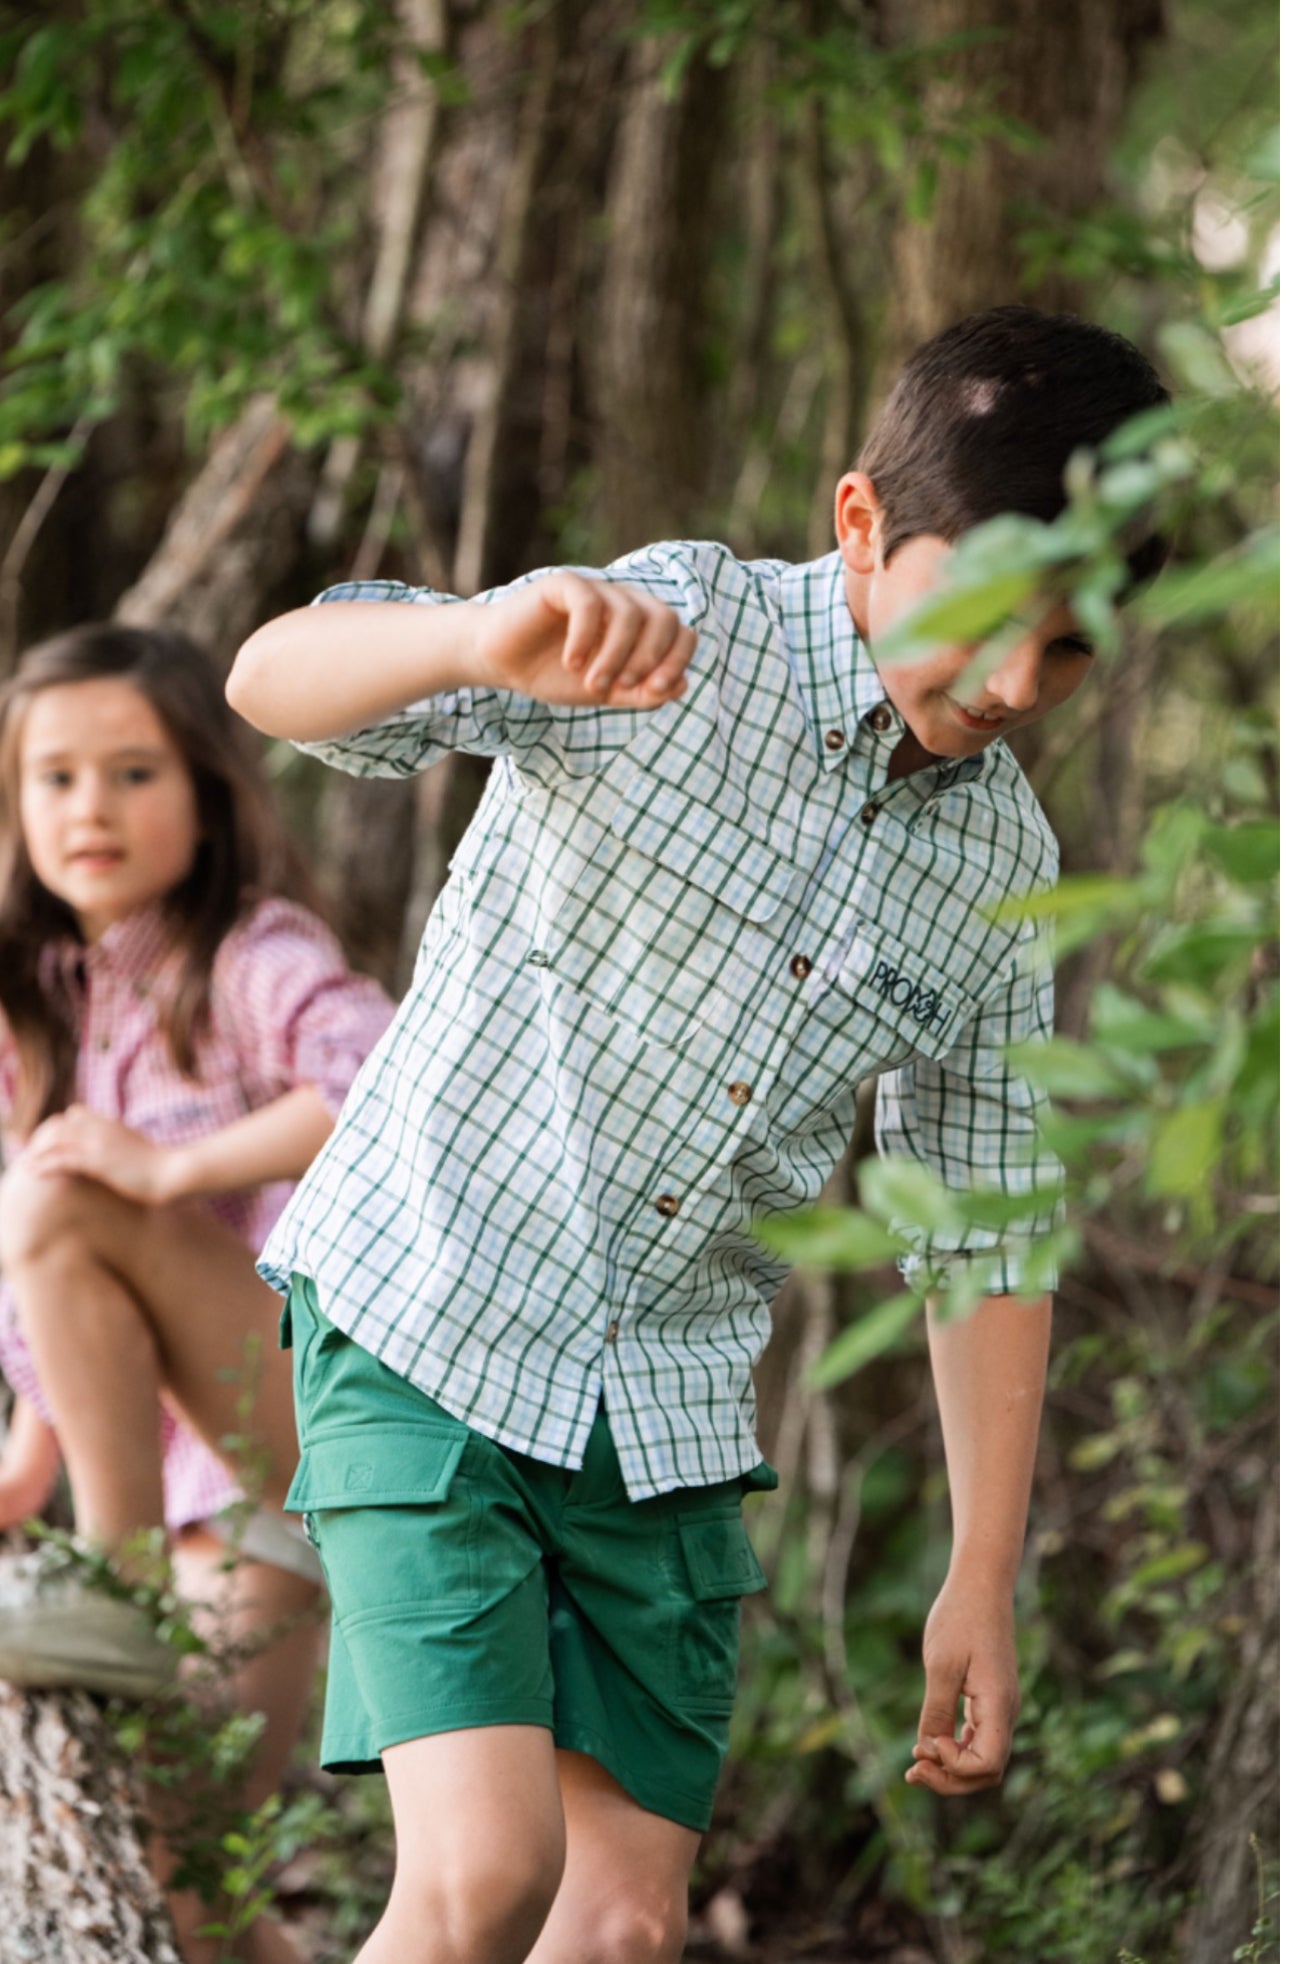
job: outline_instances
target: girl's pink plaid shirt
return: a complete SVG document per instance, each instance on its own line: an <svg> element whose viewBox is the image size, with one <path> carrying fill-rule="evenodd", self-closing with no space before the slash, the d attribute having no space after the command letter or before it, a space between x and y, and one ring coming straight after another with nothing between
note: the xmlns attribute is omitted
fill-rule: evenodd
<svg viewBox="0 0 1290 1964"><path fill-rule="evenodd" d="M333 935L307 910L281 898L263 900L225 937L213 966L210 1031L202 1045L198 1078L184 1078L171 1059L156 1011L173 971L161 908L145 909L114 925L90 948L70 939L46 950L48 982L68 986L77 1002L80 1033L75 1100L163 1143L178 1143L209 1134L304 1083L316 1085L334 1114L392 1014L392 1005L375 981L352 974ZM209 1518L240 1496L222 1461L165 1406L160 1412L167 1524L173 1528ZM284 1206L291 1186L281 1183L209 1199L205 1204L257 1251ZM47 1420L49 1411L7 1289L0 1285L0 1366L14 1391L27 1398ZM17 1069L13 1043L0 1019L0 1117L12 1111ZM5 1135L5 1161L11 1164L19 1146Z"/></svg>

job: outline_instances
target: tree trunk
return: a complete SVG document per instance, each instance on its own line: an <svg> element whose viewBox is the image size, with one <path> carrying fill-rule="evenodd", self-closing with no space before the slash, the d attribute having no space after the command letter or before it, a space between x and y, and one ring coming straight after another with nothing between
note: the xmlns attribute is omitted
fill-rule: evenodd
<svg viewBox="0 0 1290 1964"><path fill-rule="evenodd" d="M932 124L954 122L968 105L993 108L1030 126L1043 146L1021 164L1013 147L1000 138L974 144L966 163L942 162L934 208L923 223L907 216L895 239L896 329L889 352L897 358L957 318L986 307L1023 298L1056 309L1075 307L1079 291L1069 278L1052 272L1038 286L1024 287L1023 216L1017 205L1023 181L1025 202L1053 225L1086 212L1103 195L1108 148L1120 125L1138 54L1164 28L1161 0L1079 0L1079 4L1053 6L1046 0L914 0L916 41L924 45L955 35L986 32L988 37L944 55L941 73L928 92L924 111Z"/></svg>
<svg viewBox="0 0 1290 1964"><path fill-rule="evenodd" d="M84 1692L25 1693L0 1685L0 1955L6 1964L181 1964L169 1917L145 1857L140 1805L127 1766L95 1702Z"/></svg>
<svg viewBox="0 0 1290 1964"><path fill-rule="evenodd" d="M301 525L313 482L308 468L291 450L288 429L270 398L255 399L215 442L206 461L185 491L161 542L139 579L120 597L114 618L129 625L148 627L164 624L184 630L213 651L226 666L242 640L264 619L267 596L281 589L297 563Z"/></svg>
<svg viewBox="0 0 1290 1964"><path fill-rule="evenodd" d="M1278 1844L1279 1570L1278 1560L1279 1504L1278 1472L1275 1466L1268 1470L1265 1496L1255 1524L1250 1553L1250 1611L1243 1636L1241 1668L1221 1714L1205 1777L1206 1799L1197 1838L1199 1854L1195 1908L1189 1921L1183 1964L1210 1964L1232 1958L1239 1945L1248 1942L1260 1906L1252 1837L1257 1838L1264 1860L1274 1861Z"/></svg>
<svg viewBox="0 0 1290 1964"><path fill-rule="evenodd" d="M597 457L609 547L615 552L690 533L700 514L707 449L703 419L702 338L706 265L715 169L722 144L727 87L725 75L697 57L691 61L674 93L665 93L662 78L667 52L661 40L640 40L633 51L609 194L609 239L603 293L597 385L600 419Z"/></svg>

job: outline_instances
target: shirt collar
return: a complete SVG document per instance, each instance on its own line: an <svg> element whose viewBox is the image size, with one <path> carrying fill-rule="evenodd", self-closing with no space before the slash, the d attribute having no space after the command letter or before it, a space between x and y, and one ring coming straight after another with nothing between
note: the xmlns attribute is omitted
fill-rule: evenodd
<svg viewBox="0 0 1290 1964"><path fill-rule="evenodd" d="M842 765L862 734L884 765L906 731L904 721L888 697L848 604L842 555L835 551L816 560L787 568L781 577L780 594L785 639L816 738L817 751L826 772ZM984 760L980 753L963 759L946 760L915 775L928 780L931 794L953 784L968 782L981 775Z"/></svg>
<svg viewBox="0 0 1290 1964"><path fill-rule="evenodd" d="M58 944L58 966L69 980L81 972L87 975L109 973L129 983L139 983L147 980L171 952L173 944L170 924L160 903L136 910L108 927L97 942L88 945L70 934Z"/></svg>
<svg viewBox="0 0 1290 1964"><path fill-rule="evenodd" d="M894 748L905 726L887 699L880 679L847 603L843 561L836 551L812 562L787 568L781 579L780 596L785 638L824 768L829 771L844 762L868 716L882 703L891 717L886 731L872 731L873 740L886 749Z"/></svg>

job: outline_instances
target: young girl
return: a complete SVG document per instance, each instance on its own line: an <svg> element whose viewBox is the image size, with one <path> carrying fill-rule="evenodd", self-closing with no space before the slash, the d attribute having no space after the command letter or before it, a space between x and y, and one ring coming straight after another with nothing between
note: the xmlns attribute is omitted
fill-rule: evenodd
<svg viewBox="0 0 1290 1964"><path fill-rule="evenodd" d="M14 1523L43 1505L63 1456L79 1533L132 1581L142 1571L144 1530L167 1528L179 1587L216 1608L233 1639L283 1624L285 1632L242 1665L233 1695L265 1719L246 1802L254 1806L278 1785L307 1700L317 1635L314 1552L279 1511L297 1456L288 1361L275 1345L276 1298L255 1273L253 1254L327 1133L354 1076L391 1011L377 984L350 974L332 934L295 900L291 856L210 663L187 638L168 632L88 625L30 650L0 700L0 1118L7 1171L0 1187L0 1364L18 1396L0 1468L0 1526ZM170 1680L175 1654L136 1607L37 1562L30 1588L0 1605L0 1677L26 1685L78 1684L102 1691L148 1696ZM210 1913L172 1896L187 1957L214 1955L192 1932ZM257 1492L235 1515L241 1560L229 1567L226 1511L249 1472ZM292 1954L262 1923L247 1954L266 1961Z"/></svg>

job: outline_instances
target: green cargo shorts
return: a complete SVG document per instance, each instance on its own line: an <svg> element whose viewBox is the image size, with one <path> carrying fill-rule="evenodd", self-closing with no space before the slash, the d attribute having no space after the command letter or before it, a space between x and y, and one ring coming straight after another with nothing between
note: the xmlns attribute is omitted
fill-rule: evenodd
<svg viewBox="0 0 1290 1964"><path fill-rule="evenodd" d="M456 1419L324 1318L312 1282L295 1276L282 1319L282 1344L291 1348L302 1457L286 1505L304 1514L331 1592L333 1619L321 1759L330 1771L378 1771L383 1748L438 1732L499 1724L535 1724L552 1730L556 1746L592 1755L643 1808L697 1830L706 1829L728 1737L737 1676L740 1600L766 1583L741 1519L743 1493L777 1483L765 1464L740 1479L633 1503L626 1496L603 1407L596 1417L581 1470L562 1469L501 1446Z"/></svg>

